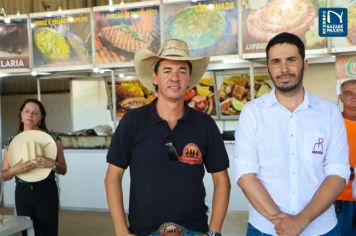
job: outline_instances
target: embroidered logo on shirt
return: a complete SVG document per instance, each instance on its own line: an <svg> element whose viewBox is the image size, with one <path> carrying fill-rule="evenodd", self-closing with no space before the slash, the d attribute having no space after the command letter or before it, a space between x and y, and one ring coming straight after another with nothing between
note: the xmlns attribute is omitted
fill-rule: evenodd
<svg viewBox="0 0 356 236"><path fill-rule="evenodd" d="M322 155L323 153L323 138L318 138L318 140L314 145L314 147L312 153L314 154L318 154Z"/></svg>
<svg viewBox="0 0 356 236"><path fill-rule="evenodd" d="M203 162L202 155L202 154L199 148L196 144L192 143L189 143L184 147L182 156L179 157L179 161L184 163L193 164L200 164Z"/></svg>

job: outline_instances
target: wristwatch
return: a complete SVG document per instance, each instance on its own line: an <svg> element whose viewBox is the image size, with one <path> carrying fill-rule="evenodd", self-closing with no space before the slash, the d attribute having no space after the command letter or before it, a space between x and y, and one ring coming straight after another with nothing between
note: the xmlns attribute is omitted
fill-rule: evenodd
<svg viewBox="0 0 356 236"><path fill-rule="evenodd" d="M212 231L210 228L207 233L208 236L221 236L223 235L219 232Z"/></svg>

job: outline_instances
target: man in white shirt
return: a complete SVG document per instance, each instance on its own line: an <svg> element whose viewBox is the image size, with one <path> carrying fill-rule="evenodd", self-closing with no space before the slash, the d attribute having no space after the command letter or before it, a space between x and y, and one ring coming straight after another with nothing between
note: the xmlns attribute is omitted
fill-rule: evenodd
<svg viewBox="0 0 356 236"><path fill-rule="evenodd" d="M339 235L333 203L349 178L348 149L344 123L337 106L332 103L307 92L303 86L303 75L308 65L305 55L305 48L303 42L295 35L288 33L281 33L272 38L266 47L267 61L267 67L275 87L270 93L252 101L245 106L240 116L239 124L235 136L236 143L235 150L236 182L244 192L250 203L249 208L249 220L247 235L308 235Z"/></svg>

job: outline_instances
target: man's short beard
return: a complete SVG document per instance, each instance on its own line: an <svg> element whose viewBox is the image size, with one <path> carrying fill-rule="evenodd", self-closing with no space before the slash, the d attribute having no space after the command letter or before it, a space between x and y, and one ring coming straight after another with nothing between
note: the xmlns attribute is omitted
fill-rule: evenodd
<svg viewBox="0 0 356 236"><path fill-rule="evenodd" d="M293 91L299 87L302 83L303 79L303 72L304 74L303 70L300 75L299 74L300 78L297 83L291 86L285 86L287 87L281 86L277 87L275 86L277 90L282 91L280 92L285 92L285 93Z"/></svg>
<svg viewBox="0 0 356 236"><path fill-rule="evenodd" d="M272 81L274 83L275 89L281 92L286 93L291 92L295 90L301 85L303 81L304 71L304 64L301 70L301 73L299 75L300 78L296 84L289 86L287 85L286 87L282 86L276 86L277 82L274 82L273 78ZM268 68L268 72L271 78L272 78L271 74Z"/></svg>

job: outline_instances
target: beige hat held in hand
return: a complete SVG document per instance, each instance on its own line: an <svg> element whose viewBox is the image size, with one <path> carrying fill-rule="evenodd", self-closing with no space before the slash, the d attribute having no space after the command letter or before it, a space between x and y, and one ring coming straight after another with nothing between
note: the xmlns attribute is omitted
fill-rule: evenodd
<svg viewBox="0 0 356 236"><path fill-rule="evenodd" d="M56 144L54 140L50 135L45 132L37 130L31 130L27 131L24 131L15 136L15 137L11 142L8 148L8 159L10 167L14 166L16 164L22 160L24 161L31 160L35 160L37 155L42 156L55 160L57 155L57 148ZM17 175L17 177L25 181L30 182L36 182L45 179L49 174L52 168L36 168L25 173Z"/></svg>

